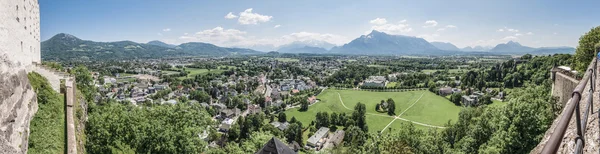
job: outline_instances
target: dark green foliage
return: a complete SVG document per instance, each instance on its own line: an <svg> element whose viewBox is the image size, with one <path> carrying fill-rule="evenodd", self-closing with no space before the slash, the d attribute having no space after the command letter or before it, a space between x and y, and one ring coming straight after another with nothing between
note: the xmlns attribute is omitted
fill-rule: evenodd
<svg viewBox="0 0 600 154"><path fill-rule="evenodd" d="M461 104L461 99L462 95L459 93L455 93L451 95L450 100L451 102L458 106L462 105Z"/></svg>
<svg viewBox="0 0 600 154"><path fill-rule="evenodd" d="M46 78L35 72L30 72L28 76L31 85L37 94L38 110L30 123L29 144L28 142L29 153L63 153L65 150L65 116L63 96L52 89Z"/></svg>
<svg viewBox="0 0 600 154"><path fill-rule="evenodd" d="M395 112L396 109L394 100L390 98L388 98L387 103L387 111L388 115L393 115L397 114Z"/></svg>
<svg viewBox="0 0 600 154"><path fill-rule="evenodd" d="M596 56L597 49L594 48L594 45L600 42L600 26L593 28L588 32L582 36L581 36L579 40L579 44L577 47L574 62L575 69L580 72L585 72L592 59Z"/></svg>
<svg viewBox="0 0 600 154"><path fill-rule="evenodd" d="M278 116L278 121L281 122L286 122L287 121L286 114L284 112L280 112Z"/></svg>
<svg viewBox="0 0 600 154"><path fill-rule="evenodd" d="M86 149L88 153L111 153L116 151L124 151L130 148L137 153L194 153L205 150L207 143L197 136L197 135L210 128L212 121L205 109L198 104L189 104L181 103L174 105L156 105L151 108L145 107L137 107L114 102L108 102L101 105L93 105L89 107L89 119L86 129L87 138Z"/></svg>

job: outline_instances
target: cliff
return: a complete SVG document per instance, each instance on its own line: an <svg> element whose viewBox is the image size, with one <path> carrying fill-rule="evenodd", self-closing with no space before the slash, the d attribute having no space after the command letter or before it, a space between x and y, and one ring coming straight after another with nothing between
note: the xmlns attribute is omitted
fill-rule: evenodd
<svg viewBox="0 0 600 154"><path fill-rule="evenodd" d="M36 95L29 82L25 69L11 62L7 59L0 57L0 153L27 153L28 146L29 128L30 122L37 111L38 107Z"/></svg>

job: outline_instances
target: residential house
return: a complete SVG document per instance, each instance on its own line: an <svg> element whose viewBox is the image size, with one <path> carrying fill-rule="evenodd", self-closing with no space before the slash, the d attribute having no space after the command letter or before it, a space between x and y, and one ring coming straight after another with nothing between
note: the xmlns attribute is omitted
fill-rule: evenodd
<svg viewBox="0 0 600 154"><path fill-rule="evenodd" d="M325 127L321 127L316 133L307 140L307 146L311 148L315 148L318 150L320 149L324 142L325 143L326 141L326 137L328 136L329 132L329 128Z"/></svg>
<svg viewBox="0 0 600 154"><path fill-rule="evenodd" d="M259 105L255 104L250 104L252 105L248 105L247 109L249 114L256 114L261 112L262 110L262 109Z"/></svg>
<svg viewBox="0 0 600 154"><path fill-rule="evenodd" d="M232 119L226 118L228 119L223 120L219 128L219 131L226 132L229 130L234 123L234 120Z"/></svg>
<svg viewBox="0 0 600 154"><path fill-rule="evenodd" d="M267 142L262 148L258 150L255 154L295 154L298 152L296 152L289 147L278 139L274 137L272 137L272 139Z"/></svg>
<svg viewBox="0 0 600 154"><path fill-rule="evenodd" d="M442 87L444 88L440 88L438 92L438 95L442 96L446 96L452 94L453 92L451 87Z"/></svg>
<svg viewBox="0 0 600 154"><path fill-rule="evenodd" d="M340 145L342 142L344 138L345 132L342 130L337 130L337 131L333 133L333 134L329 139L330 144L331 144L336 147Z"/></svg>
<svg viewBox="0 0 600 154"><path fill-rule="evenodd" d="M288 122L283 122L283 123L276 121L275 121L271 123L270 124L279 129L282 131L283 131L288 128L289 124Z"/></svg>

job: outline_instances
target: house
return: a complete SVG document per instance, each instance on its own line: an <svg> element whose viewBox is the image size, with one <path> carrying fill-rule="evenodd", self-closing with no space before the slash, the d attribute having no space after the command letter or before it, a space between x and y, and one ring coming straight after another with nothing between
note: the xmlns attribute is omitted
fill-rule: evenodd
<svg viewBox="0 0 600 154"><path fill-rule="evenodd" d="M385 77L383 76L371 76L366 80L364 81L362 86L367 87L385 87L387 83L387 81Z"/></svg>
<svg viewBox="0 0 600 154"><path fill-rule="evenodd" d="M442 87L444 88L440 88L438 92L438 95L442 96L446 96L452 94L453 92L451 87Z"/></svg>
<svg viewBox="0 0 600 154"><path fill-rule="evenodd" d="M466 96L467 95L463 96L462 97L462 103L466 106L472 106L477 104L478 102L478 100L480 96L478 95L470 95Z"/></svg>
<svg viewBox="0 0 600 154"><path fill-rule="evenodd" d="M255 154L295 154L298 152L296 152L289 147L278 139L274 137L272 137L272 139L267 142L262 148L258 150Z"/></svg>
<svg viewBox="0 0 600 154"><path fill-rule="evenodd" d="M275 121L271 123L270 124L279 129L282 131L288 128L289 124L288 122L283 122L283 123L276 121Z"/></svg>
<svg viewBox="0 0 600 154"><path fill-rule="evenodd" d="M329 132L329 128L325 127L321 127L316 133L307 140L307 146L309 146L311 148L315 148L320 149L323 144L324 142L325 144L326 140L325 138L328 136Z"/></svg>
<svg viewBox="0 0 600 154"><path fill-rule="evenodd" d="M223 120L220 127L219 126L219 131L226 132L230 129L234 122L234 120L232 119L226 118L228 119Z"/></svg>
<svg viewBox="0 0 600 154"><path fill-rule="evenodd" d="M345 132L342 130L336 130L338 131L334 132L332 136L331 136L329 140L330 144L331 144L335 147L339 146L343 140L344 138Z"/></svg>
<svg viewBox="0 0 600 154"><path fill-rule="evenodd" d="M317 102L317 100L316 96L313 96L308 98L308 102L311 104L313 104Z"/></svg>
<svg viewBox="0 0 600 154"><path fill-rule="evenodd" d="M228 118L232 118L240 114L241 113L240 109L236 108L234 109L224 109L220 111L222 112L220 112L222 117Z"/></svg>
<svg viewBox="0 0 600 154"><path fill-rule="evenodd" d="M462 91L460 89L456 88L452 88L452 92L453 94L457 93L461 93Z"/></svg>
<svg viewBox="0 0 600 154"><path fill-rule="evenodd" d="M250 104L252 105L248 105L247 109L249 114L255 114L260 113L262 109L259 105L255 104Z"/></svg>

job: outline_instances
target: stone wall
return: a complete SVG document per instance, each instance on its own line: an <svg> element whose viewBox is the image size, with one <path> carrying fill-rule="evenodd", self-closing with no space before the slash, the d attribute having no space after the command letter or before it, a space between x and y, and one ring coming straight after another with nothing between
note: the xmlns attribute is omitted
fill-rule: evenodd
<svg viewBox="0 0 600 154"><path fill-rule="evenodd" d="M559 102L562 106L566 106L565 105L572 96L572 92L579 82L579 81L571 77L560 72L554 72L553 76L552 74L553 79L552 92L552 96L557 97Z"/></svg>
<svg viewBox="0 0 600 154"><path fill-rule="evenodd" d="M37 0L0 0L0 103L0 153L27 153L29 132L29 123L38 109L36 96L28 80L27 73L32 64L41 62L40 51L40 32L39 5Z"/></svg>

